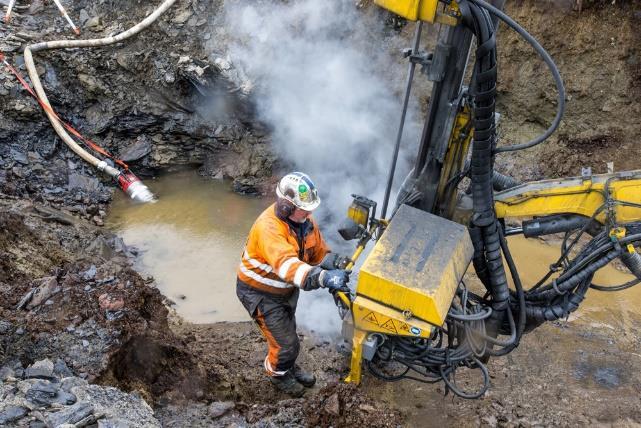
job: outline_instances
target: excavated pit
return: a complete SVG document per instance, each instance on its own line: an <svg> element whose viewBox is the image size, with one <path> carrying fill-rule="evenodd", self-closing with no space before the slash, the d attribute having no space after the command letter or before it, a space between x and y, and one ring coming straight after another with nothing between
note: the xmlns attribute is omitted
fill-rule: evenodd
<svg viewBox="0 0 641 428"><path fill-rule="evenodd" d="M347 359L337 353L329 341L304 333L302 364L315 369L320 385L296 401L274 392L260 370L265 344L251 323L190 324L175 316L155 284L136 271L134 250L104 228L115 186L84 164L57 139L36 103L28 97L13 76L3 68L0 72L0 330L0 368L16 360L24 367L44 358L62 359L75 374L97 383L137 392L155 406L155 416L167 426L196 426L212 422L210 404L231 399L235 407L216 423L323 426L474 425L591 425L641 423L638 407L640 362L636 351L641 335L639 315L613 306L597 317L550 324L525 337L519 349L505 359L491 359L492 387L485 398L471 402L443 396L443 388L410 383L385 384L367 376L359 388L336 383L347 371ZM229 179L237 192L262 194L273 188L274 178L288 161L271 143L272 125L257 119L254 100L241 90L241 82L225 62L226 36L218 32L222 2L182 1L137 39L114 48L49 52L35 58L54 107L74 126L132 165L133 170L146 178L185 167L197 168L203 176ZM641 6L637 1L525 2L508 3L507 12L532 32L557 60L568 89L568 112L558 134L537 149L497 158L497 168L522 180L577 175L585 165L604 173L606 162L614 162L616 170L639 168L641 128L634 118L641 116ZM543 130L553 114L555 94L530 49L509 30L501 29L499 40L501 134L505 145L520 142ZM0 49L22 72L21 51L29 41L58 38L65 24L52 6L34 0L31 5L18 7L12 23L0 26ZM87 17L79 22L87 37L109 34L139 21L150 10L144 1L79 2L69 5L71 15ZM414 26L396 19L386 49L409 45ZM405 65L397 54L387 77L394 82L404 80ZM387 15L377 16L369 2L361 2L367 19L388 19ZM36 292L23 309L15 309L30 289ZM420 86L423 102L427 95L425 83Z"/></svg>

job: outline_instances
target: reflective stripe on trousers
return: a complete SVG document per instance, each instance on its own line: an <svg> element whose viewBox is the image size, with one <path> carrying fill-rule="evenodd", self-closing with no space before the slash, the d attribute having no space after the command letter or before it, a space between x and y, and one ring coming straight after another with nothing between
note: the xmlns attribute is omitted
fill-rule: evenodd
<svg viewBox="0 0 641 428"><path fill-rule="evenodd" d="M292 369L299 353L300 345L296 330L295 312L299 293L298 289L294 290L291 296L269 295L237 280L237 295L243 305L260 329L267 342L268 352L264 364L265 369L270 376L277 376L285 374L288 370Z"/></svg>

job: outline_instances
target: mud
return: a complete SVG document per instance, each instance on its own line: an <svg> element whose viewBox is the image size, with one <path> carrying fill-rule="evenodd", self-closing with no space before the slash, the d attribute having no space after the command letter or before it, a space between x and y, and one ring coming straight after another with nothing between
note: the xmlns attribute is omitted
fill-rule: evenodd
<svg viewBox="0 0 641 428"><path fill-rule="evenodd" d="M0 69L0 361L3 385L0 413L6 411L8 393L17 397L14 385L31 365L46 358L64 363L72 375L103 387L111 386L137 394L154 407L154 417L165 426L400 426L528 426L631 425L641 423L639 344L641 320L629 313L623 325L576 319L546 325L525 337L519 349L505 358L491 360L492 388L480 401L465 401L444 394L443 387L406 382L388 385L366 375L361 388L338 383L347 372L348 357L338 353L331 342L302 332L302 365L315 371L319 383L302 398L294 400L275 392L261 371L265 343L252 323L188 324L175 315L153 281L132 269L136 250L103 228L114 186L85 165L58 140L38 107L5 68ZM105 49L57 51L38 55L36 60L54 108L81 131L126 160L144 177L182 167L198 168L202 175L230 179L238 192L259 193L272 186L279 163L270 146L269 130L255 119L251 97L237 71L222 57L226 40L215 33L221 2L180 1L152 27L131 42ZM611 2L529 1L508 2L508 12L536 36L558 62L568 88L568 111L560 131L550 142L536 149L497 159L498 168L521 179L576 175L586 165L601 173L609 160L617 169L638 168L641 131L637 118L641 112L641 5L636 1ZM554 115L554 91L533 52L505 28L499 35L501 136L503 145L520 142L541 132ZM9 25L0 24L0 49L25 75L20 52L29 42L65 38L65 23L51 4L36 0L28 5L19 4ZM147 1L92 1L78 0L68 7L88 38L119 32L140 20L151 9ZM413 26L372 11L370 2L358 2L367 16L389 21L388 31L398 31L398 38L385 47L393 50L411 38ZM14 423L25 425L37 418L31 408ZM95 388L96 396L112 390ZM146 406L136 399L133 406Z"/></svg>

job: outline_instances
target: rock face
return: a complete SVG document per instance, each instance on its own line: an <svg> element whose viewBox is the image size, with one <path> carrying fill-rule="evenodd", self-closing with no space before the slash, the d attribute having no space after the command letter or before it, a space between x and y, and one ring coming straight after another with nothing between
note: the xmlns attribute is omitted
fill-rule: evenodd
<svg viewBox="0 0 641 428"><path fill-rule="evenodd" d="M266 137L256 137L260 125L255 121L251 101L233 64L214 53L226 51L224 37L213 38L206 30L209 17L215 17L223 3L195 1L188 4L176 4L147 30L126 43L98 50L86 49L75 53L59 50L49 55L35 55L35 62L43 71L42 79L49 97L59 115L104 149L121 157L139 175L153 174L162 169L181 167L202 167L203 174L224 174L225 178L269 177L275 158L265 147ZM105 211L113 185L68 149L57 136L35 100L30 99L16 78L4 67L0 67L0 141L7 142L0 147L0 192L11 195L39 198L55 204L78 205L77 212L90 221L96 214L86 212L88 202L99 205L97 211ZM21 74L27 75L16 49L59 30L55 8L45 7L27 16L17 16L0 29L0 49ZM118 33L143 19L150 11L130 2L115 7L107 2L81 0L67 7L71 16L81 16L81 22L98 37ZM236 148L239 144L256 153L247 160ZM234 159L242 160L243 167L237 167Z"/></svg>

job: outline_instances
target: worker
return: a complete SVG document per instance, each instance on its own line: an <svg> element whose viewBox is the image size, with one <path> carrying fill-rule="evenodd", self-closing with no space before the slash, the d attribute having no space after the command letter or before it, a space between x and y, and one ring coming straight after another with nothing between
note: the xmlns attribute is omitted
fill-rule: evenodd
<svg viewBox="0 0 641 428"><path fill-rule="evenodd" d="M295 313L300 289L307 291L325 287L331 292L348 290L349 271L335 268L338 257L331 252L311 214L321 203L315 184L307 175L299 172L294 172L284 176L276 186L277 200L260 215L251 228L237 273L237 296L249 314L259 327L267 342L268 352L264 362L264 367L271 382L280 390L294 397L302 397L306 387L312 387L316 381L314 375L302 369L296 362L299 352L299 340L297 335Z"/></svg>

